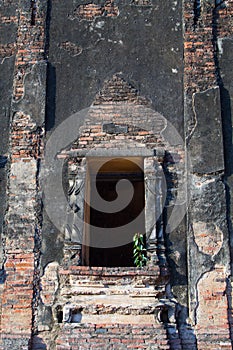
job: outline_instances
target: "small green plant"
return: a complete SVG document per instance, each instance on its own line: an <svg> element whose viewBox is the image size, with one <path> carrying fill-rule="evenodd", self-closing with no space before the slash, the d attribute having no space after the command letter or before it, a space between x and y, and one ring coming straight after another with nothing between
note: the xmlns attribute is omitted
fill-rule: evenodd
<svg viewBox="0 0 233 350"><path fill-rule="evenodd" d="M133 238L133 251L134 263L136 267L141 267L145 266L147 261L145 244L144 243L144 239L143 234L137 233L136 233Z"/></svg>

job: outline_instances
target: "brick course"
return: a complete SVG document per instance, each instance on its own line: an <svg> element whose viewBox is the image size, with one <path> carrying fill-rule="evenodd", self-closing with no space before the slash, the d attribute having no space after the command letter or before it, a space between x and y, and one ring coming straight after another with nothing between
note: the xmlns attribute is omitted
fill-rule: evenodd
<svg viewBox="0 0 233 350"><path fill-rule="evenodd" d="M38 194L37 173L38 161L41 155L41 141L43 133L43 126L39 126L33 121L34 117L22 111L15 104L11 124L10 146L11 150L11 162L8 183L8 208L5 220L7 230L4 234L4 265L6 280L1 291L1 334L0 345L3 350L10 349L14 350L19 349L25 350L29 347L33 324L34 287L36 270L35 269L37 256L34 250L36 233L39 229L38 218L36 211ZM14 90L13 98L17 101L24 96L24 77L32 68L34 64L44 60L44 49L45 9L43 1L37 1L38 7L35 27L31 23L30 1L24 8L20 6L15 9L16 15L1 16L2 25L6 27L15 23L18 29L16 42L1 45L0 54L3 59L16 54L15 67ZM5 10L12 5L8 0Z"/></svg>
<svg viewBox="0 0 233 350"><path fill-rule="evenodd" d="M56 350L64 350L72 348L73 350L78 349L145 349L162 349L160 350L170 349L169 343L167 339L166 331L161 325L147 324L142 324L137 326L129 324L120 324L110 325L104 324L100 325L90 324L84 324L80 327L76 326L71 327L67 325L62 326L60 336L56 341Z"/></svg>
<svg viewBox="0 0 233 350"><path fill-rule="evenodd" d="M233 31L233 0L226 1L226 8L217 10L216 11L214 1L202 1L201 12L196 25L194 23L194 3L189 1L184 1L184 23L185 27L184 34L184 85L185 91L190 97L192 93L205 90L217 85L216 66L216 57L217 53L216 42L217 38L223 38L232 35Z"/></svg>
<svg viewBox="0 0 233 350"><path fill-rule="evenodd" d="M108 0L102 5L98 5L94 3L84 4L86 5L80 5L75 9L74 14L73 13L74 18L78 18L80 20L86 20L90 21L97 17L114 17L118 16L119 12L118 8L114 3L116 2L113 0Z"/></svg>

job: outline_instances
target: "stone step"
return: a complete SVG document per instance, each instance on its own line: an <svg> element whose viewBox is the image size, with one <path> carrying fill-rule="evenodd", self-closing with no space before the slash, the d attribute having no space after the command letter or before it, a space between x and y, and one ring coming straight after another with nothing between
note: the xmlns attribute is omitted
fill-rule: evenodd
<svg viewBox="0 0 233 350"><path fill-rule="evenodd" d="M154 323L158 322L157 315L159 311L155 298L141 298L137 299L123 298L117 298L113 296L110 298L103 297L99 299L97 295L93 298L82 297L80 295L77 300L73 297L70 302L59 306L58 308L62 313L63 322L74 323L102 323L106 322L117 323L131 323L135 324L143 322L144 323Z"/></svg>
<svg viewBox="0 0 233 350"><path fill-rule="evenodd" d="M72 295L118 295L123 296L128 295L132 297L152 297L156 298L161 292L154 289L154 287L146 287L140 288L134 287L134 288L118 286L114 288L112 287L103 287L105 286L100 287L96 285L88 285L90 286L78 285L80 286L71 287L67 287L63 288L61 292L61 296L65 296L64 297Z"/></svg>

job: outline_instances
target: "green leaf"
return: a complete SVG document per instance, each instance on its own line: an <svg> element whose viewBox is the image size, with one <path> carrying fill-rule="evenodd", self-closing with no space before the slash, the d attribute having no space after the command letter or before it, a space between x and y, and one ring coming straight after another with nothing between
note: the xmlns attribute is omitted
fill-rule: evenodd
<svg viewBox="0 0 233 350"><path fill-rule="evenodd" d="M141 233L135 233L135 235L133 237L133 250L134 264L138 267L140 267L145 266L147 261L145 244L144 239L144 235Z"/></svg>

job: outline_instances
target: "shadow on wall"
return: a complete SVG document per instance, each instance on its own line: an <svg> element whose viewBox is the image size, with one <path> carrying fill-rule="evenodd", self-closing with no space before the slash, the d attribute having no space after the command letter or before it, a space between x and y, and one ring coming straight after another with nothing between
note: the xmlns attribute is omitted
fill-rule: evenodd
<svg viewBox="0 0 233 350"><path fill-rule="evenodd" d="M0 284L4 284L6 280L6 273L4 269L1 269L0 272Z"/></svg>
<svg viewBox="0 0 233 350"><path fill-rule="evenodd" d="M232 121L231 104L231 100L229 92L223 85L220 85L221 108L222 122L223 141L224 149L224 154L225 174L224 178L225 182L226 198L227 218L227 222L229 234L230 242L231 265L233 260L233 236L232 213L232 200L233 186L232 182L233 168L233 154L232 131ZM231 274L233 274L233 265L231 269L232 269Z"/></svg>
<svg viewBox="0 0 233 350"><path fill-rule="evenodd" d="M231 276L233 273L233 238L232 215L232 204L233 182L232 176L233 174L233 161L232 163L233 155L232 130L232 120L231 97L229 92L224 85L224 76L231 67L231 58L227 58L224 63L221 70L218 42L218 33L219 9L226 7L225 1L216 0L212 15L212 42L214 50L215 72L217 81L220 91L221 114L222 124L222 128L224 152L224 156L225 172L224 176L226 195L227 221L230 245L231 271ZM232 346L233 346L232 321L232 288L229 280L228 283L227 293L228 307L228 320Z"/></svg>
<svg viewBox="0 0 233 350"><path fill-rule="evenodd" d="M47 346L46 345L40 337L36 336L34 336L32 341L31 348L35 350L47 350Z"/></svg>
<svg viewBox="0 0 233 350"><path fill-rule="evenodd" d="M46 131L50 130L54 127L55 123L56 103L56 70L54 66L49 62L48 61L47 69L46 90L46 104L45 127ZM50 36L50 24L51 20L52 2L51 0L48 0L47 8L46 23L46 38L45 55L48 59L49 56Z"/></svg>
<svg viewBox="0 0 233 350"><path fill-rule="evenodd" d="M218 45L219 25L218 27L219 17L219 9L224 5L224 1L216 0L216 5L212 13L212 41L214 52L215 72L217 81L220 91L221 109L222 125L223 139L224 147L225 169L225 176L231 176L233 173L233 162L230 161L233 156L232 131L232 122L231 103L231 99L229 91L225 88L220 65L219 49Z"/></svg>
<svg viewBox="0 0 233 350"><path fill-rule="evenodd" d="M56 69L48 61L47 72L46 93L46 109L45 124L46 132L50 130L54 127L55 123L56 105Z"/></svg>
<svg viewBox="0 0 233 350"><path fill-rule="evenodd" d="M173 165L179 162L179 155L166 152L166 156L163 165L163 169L166 179L167 190L165 202L165 206L163 210L162 216L163 216L162 220L164 224L164 240L166 261L167 261L171 274L170 277L170 282L172 287L177 286L181 286L185 287L188 285L187 274L187 262L186 258L187 254L186 231L185 230L183 221L179 223L179 224L175 231L168 233L166 228L172 211L174 207L177 194L177 192L173 190L176 189L176 182L179 180L176 173L173 169Z"/></svg>
<svg viewBox="0 0 233 350"><path fill-rule="evenodd" d="M221 7L219 1L216 1L216 6L213 10L212 17L212 42L214 50L214 57L216 78L220 91L221 110L222 124L223 139L224 149L225 171L225 176L228 177L233 174L233 163L231 160L233 156L232 130L232 124L231 101L231 97L229 91L225 88L223 79L221 75L222 74L220 64L218 42L218 32L219 10ZM224 1L221 2L224 3Z"/></svg>
<svg viewBox="0 0 233 350"><path fill-rule="evenodd" d="M197 341L196 336L193 329L191 325L186 322L188 313L188 308L183 306L176 302L174 298L170 299L161 299L159 304L160 306L160 314L159 321L163 323L166 330L169 341L170 350L180 350L184 349L193 350L197 350Z"/></svg>
<svg viewBox="0 0 233 350"><path fill-rule="evenodd" d="M232 131L232 125L231 104L231 100L229 92L223 87L225 86L220 86L221 107L222 121L223 134L224 144L224 149L225 171L225 176L230 177L233 173L233 164L232 160L233 154Z"/></svg>

